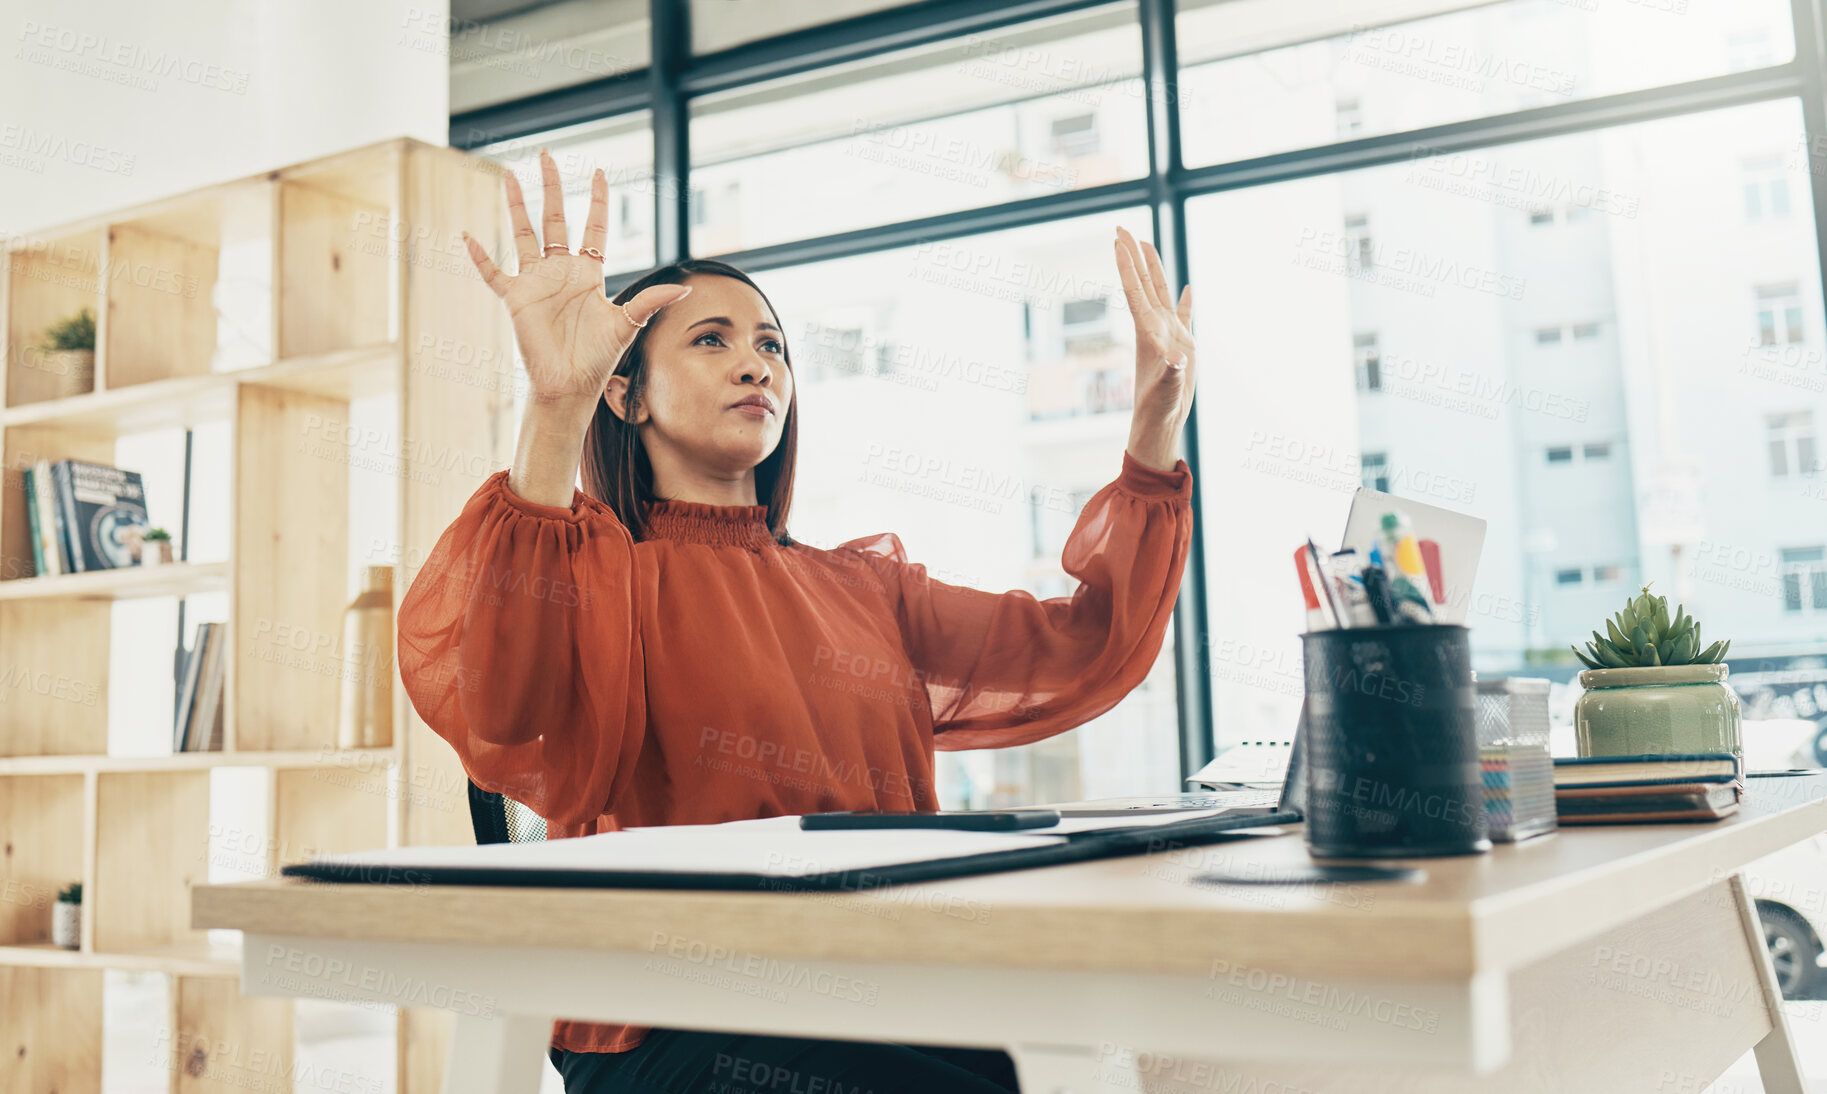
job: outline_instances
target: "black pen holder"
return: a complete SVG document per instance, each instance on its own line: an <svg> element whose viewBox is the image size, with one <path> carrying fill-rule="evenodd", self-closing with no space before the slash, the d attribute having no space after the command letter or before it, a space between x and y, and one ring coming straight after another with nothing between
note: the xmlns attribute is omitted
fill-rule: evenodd
<svg viewBox="0 0 1827 1094"><path fill-rule="evenodd" d="M1475 697L1466 627L1442 624L1375 626L1311 632L1304 636L1308 792L1305 829L1310 853L1317 857L1408 857L1477 853L1490 850L1475 719Z"/></svg>

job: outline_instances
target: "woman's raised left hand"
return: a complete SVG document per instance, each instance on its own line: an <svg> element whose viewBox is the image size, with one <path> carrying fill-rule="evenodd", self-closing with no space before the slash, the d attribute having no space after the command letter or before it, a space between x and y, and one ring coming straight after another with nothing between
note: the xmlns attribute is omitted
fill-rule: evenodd
<svg viewBox="0 0 1827 1094"><path fill-rule="evenodd" d="M1119 225L1115 242L1117 264L1129 310L1135 323L1136 367L1134 408L1128 450L1134 459L1160 471L1172 470L1178 459L1179 435L1190 412L1195 385L1195 349L1191 326L1191 284L1182 291L1176 306L1158 253L1150 243L1138 241Z"/></svg>

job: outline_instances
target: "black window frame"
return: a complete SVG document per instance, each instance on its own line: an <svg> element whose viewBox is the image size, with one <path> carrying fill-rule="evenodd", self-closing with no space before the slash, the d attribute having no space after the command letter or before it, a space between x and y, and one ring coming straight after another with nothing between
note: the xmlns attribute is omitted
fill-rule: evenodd
<svg viewBox="0 0 1827 1094"><path fill-rule="evenodd" d="M1779 99L1800 100L1820 268L1827 270L1827 49L1821 34L1823 0L1790 0L1795 55L1790 61L1711 77L1191 168L1184 167L1179 128L1175 0L1133 0L1142 37L1149 171L1139 179L715 256L752 271L811 263L1139 206L1148 209L1157 248L1175 291L1188 282L1186 202L1206 194L1404 162L1417 155L1462 152ZM651 63L647 68L451 116L450 145L470 149L639 111L653 113L657 264L689 257L690 100L724 90L1098 7L1111 7L1110 0L1011 0L990 6L975 0L924 0L695 56L690 47L689 5L675 0L650 0ZM1206 599L1203 491L1195 491L1193 541L1175 617L1182 773L1192 772L1213 757L1219 728L1214 723L1208 650L1212 610ZM1196 412L1185 425L1182 455L1197 482L1203 476ZM638 275L639 271L609 279L611 294Z"/></svg>

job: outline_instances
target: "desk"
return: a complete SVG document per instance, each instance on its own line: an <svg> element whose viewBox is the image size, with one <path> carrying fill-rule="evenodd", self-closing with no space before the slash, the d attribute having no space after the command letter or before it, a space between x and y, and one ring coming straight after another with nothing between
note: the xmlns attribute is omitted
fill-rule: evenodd
<svg viewBox="0 0 1827 1094"><path fill-rule="evenodd" d="M1420 860L1427 880L1300 889L1202 885L1189 880L1206 869L1249 870L1308 861L1298 831L1139 856L850 894L741 893L332 884L287 878L197 888L192 925L243 930L242 992L445 1007L458 1014L445 1080L446 1092L535 1091L553 1016L665 1026L1005 1048L1015 1057L1024 1092L1198 1090L1697 1091L1753 1046L1767 1091L1805 1091L1742 869L1752 861L1827 829L1827 777L1755 778L1740 814L1719 823L1571 829L1479 856Z"/></svg>

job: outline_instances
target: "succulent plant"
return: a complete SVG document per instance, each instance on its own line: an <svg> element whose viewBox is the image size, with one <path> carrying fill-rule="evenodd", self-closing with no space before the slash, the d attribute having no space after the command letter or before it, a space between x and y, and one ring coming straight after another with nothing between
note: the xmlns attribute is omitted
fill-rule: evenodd
<svg viewBox="0 0 1827 1094"><path fill-rule="evenodd" d="M1574 646L1575 655L1588 667L1594 669L1647 667L1718 663L1723 660L1730 644L1729 640L1702 647L1700 624L1679 605L1671 619L1666 596L1652 596L1646 583L1638 596L1627 602L1624 609L1606 622L1606 635L1595 630L1584 650Z"/></svg>
<svg viewBox="0 0 1827 1094"><path fill-rule="evenodd" d="M73 882L62 888L59 893L57 898L59 902L80 904L82 900L82 884L78 882Z"/></svg>

